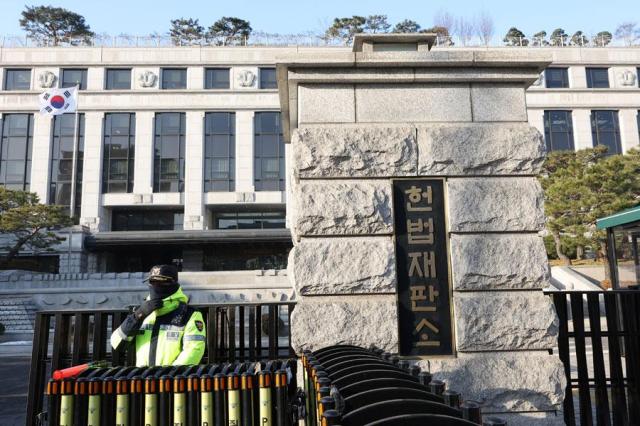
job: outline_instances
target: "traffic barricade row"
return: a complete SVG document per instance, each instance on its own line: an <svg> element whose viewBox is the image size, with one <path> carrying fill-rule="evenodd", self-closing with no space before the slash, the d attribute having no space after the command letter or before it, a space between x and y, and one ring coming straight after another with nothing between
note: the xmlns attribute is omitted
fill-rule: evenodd
<svg viewBox="0 0 640 426"><path fill-rule="evenodd" d="M47 424L51 426L140 426L290 426L297 422L296 393L296 360L285 360L254 363L234 363L192 366L144 367L109 367L88 369L73 379L49 380L47 388Z"/></svg>
<svg viewBox="0 0 640 426"><path fill-rule="evenodd" d="M433 379L431 374L392 354L375 349L367 349L355 346L341 345L324 348L315 352L305 351L301 360L305 395L306 426L420 425L433 424L444 426L459 426L472 425L501 426L507 423L496 417L482 418L480 405L473 401L464 401L461 394L453 390L448 390L445 382Z"/></svg>

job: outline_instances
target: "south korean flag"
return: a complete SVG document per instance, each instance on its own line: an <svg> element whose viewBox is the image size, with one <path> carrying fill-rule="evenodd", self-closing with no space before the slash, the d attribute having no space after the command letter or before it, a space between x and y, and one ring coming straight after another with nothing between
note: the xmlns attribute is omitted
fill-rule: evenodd
<svg viewBox="0 0 640 426"><path fill-rule="evenodd" d="M66 113L71 113L76 111L77 105L78 88L77 87L61 88L56 88L50 89L39 96L40 104L40 113L44 115L60 115Z"/></svg>

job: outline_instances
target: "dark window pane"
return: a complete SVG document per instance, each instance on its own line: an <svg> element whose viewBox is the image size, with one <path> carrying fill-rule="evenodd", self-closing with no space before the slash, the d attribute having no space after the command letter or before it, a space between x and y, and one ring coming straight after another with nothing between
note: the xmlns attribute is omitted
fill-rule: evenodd
<svg viewBox="0 0 640 426"><path fill-rule="evenodd" d="M547 68L545 71L546 88L569 88L568 75L568 68Z"/></svg>
<svg viewBox="0 0 640 426"><path fill-rule="evenodd" d="M282 136L279 112L259 112L255 113L254 160L255 187L257 191L283 191L285 170L284 163L284 142Z"/></svg>
<svg viewBox="0 0 640 426"><path fill-rule="evenodd" d="M607 147L607 152L609 155L620 154L622 153L619 128L618 115L618 111L602 110L592 111L591 115L592 137L594 146L602 145Z"/></svg>
<svg viewBox="0 0 640 426"><path fill-rule="evenodd" d="M213 69L205 69L205 89L230 89L230 76L229 78L230 70L227 68L217 68Z"/></svg>
<svg viewBox="0 0 640 426"><path fill-rule="evenodd" d="M0 121L0 184L8 189L29 190L29 185L31 169L30 169L32 150L33 128L33 116L30 114L5 114Z"/></svg>
<svg viewBox="0 0 640 426"><path fill-rule="evenodd" d="M589 88L609 88L608 68L590 68L586 68L587 86Z"/></svg>
<svg viewBox="0 0 640 426"><path fill-rule="evenodd" d="M86 90L87 86L87 69L62 69L62 76L60 82L60 87L70 87L79 86L79 90Z"/></svg>
<svg viewBox="0 0 640 426"><path fill-rule="evenodd" d="M113 193L132 192L133 188L134 170L134 164L135 118L135 114L131 113L110 113L105 115L104 128L104 133L103 174L102 191L105 193Z"/></svg>
<svg viewBox="0 0 640 426"><path fill-rule="evenodd" d="M131 89L131 69L106 69L106 90L126 90Z"/></svg>
<svg viewBox="0 0 640 426"><path fill-rule="evenodd" d="M155 121L154 162L154 192L181 192L184 179L184 154L185 132L185 113L157 113Z"/></svg>
<svg viewBox="0 0 640 426"><path fill-rule="evenodd" d="M162 71L162 82L161 89L186 89L187 85L186 83L187 79L187 69L165 68Z"/></svg>
<svg viewBox="0 0 640 426"><path fill-rule="evenodd" d="M574 150L574 146L571 111L551 110L553 111L544 111L545 140L548 152L556 150Z"/></svg>
<svg viewBox="0 0 640 426"><path fill-rule="evenodd" d="M278 228L285 228L285 212L221 212L214 214L214 227L217 229L255 229Z"/></svg>
<svg viewBox="0 0 640 426"><path fill-rule="evenodd" d="M141 231L174 230L181 230L183 227L183 214L181 211L165 210L115 210L112 215L112 231Z"/></svg>
<svg viewBox="0 0 640 426"><path fill-rule="evenodd" d="M204 180L205 191L231 191L235 190L235 113L217 112L215 113L207 113L205 117L205 173Z"/></svg>
<svg viewBox="0 0 640 426"><path fill-rule="evenodd" d="M64 114L54 117L53 122L50 185L49 203L63 206L69 211L72 202L71 198L73 177L73 155L75 142L77 139L77 159L75 177L76 194L73 211L76 217L80 217L82 173L83 168L84 126L84 114L78 114L78 122L74 114Z"/></svg>
<svg viewBox="0 0 640 426"><path fill-rule="evenodd" d="M276 89L277 87L276 72L276 68L260 68L259 72L260 78L260 89Z"/></svg>
<svg viewBox="0 0 640 426"><path fill-rule="evenodd" d="M5 73L5 77L4 90L30 90L31 76L31 69L7 69Z"/></svg>

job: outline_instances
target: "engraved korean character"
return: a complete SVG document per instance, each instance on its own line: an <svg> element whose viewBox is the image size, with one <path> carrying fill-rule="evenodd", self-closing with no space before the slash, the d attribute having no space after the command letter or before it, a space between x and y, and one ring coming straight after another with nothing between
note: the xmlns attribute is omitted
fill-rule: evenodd
<svg viewBox="0 0 640 426"><path fill-rule="evenodd" d="M436 259L434 251L429 251L425 252L413 252L407 253L410 259L409 274L410 278L416 276L423 278L436 278Z"/></svg>
<svg viewBox="0 0 640 426"><path fill-rule="evenodd" d="M408 197L409 202L407 204L407 211L412 212L432 212L432 190L431 186L427 186L425 189L414 186L410 186L412 187L404 192Z"/></svg>
<svg viewBox="0 0 640 426"><path fill-rule="evenodd" d="M419 218L415 221L410 220L412 219L407 219L407 223L408 241L409 244L433 244L434 240L433 218L429 218L426 220L421 219L423 218Z"/></svg>

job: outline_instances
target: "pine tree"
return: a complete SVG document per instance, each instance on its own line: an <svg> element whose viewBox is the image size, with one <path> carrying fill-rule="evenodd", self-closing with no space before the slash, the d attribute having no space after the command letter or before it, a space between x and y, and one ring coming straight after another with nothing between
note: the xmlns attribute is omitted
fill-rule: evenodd
<svg viewBox="0 0 640 426"><path fill-rule="evenodd" d="M392 33L416 33L420 30L421 26L415 21L407 19L399 22L394 26Z"/></svg>
<svg viewBox="0 0 640 426"><path fill-rule="evenodd" d="M561 28L558 28L554 30L550 36L550 44L554 46L566 46L567 44L568 35L566 34L565 30Z"/></svg>
<svg viewBox="0 0 640 426"><path fill-rule="evenodd" d="M222 17L208 28L207 37L214 39L218 45L245 45L253 30L248 21L235 17Z"/></svg>
<svg viewBox="0 0 640 426"><path fill-rule="evenodd" d="M588 244L599 249L605 259L605 234L595 229L596 220L640 203L640 151L632 150L624 155L606 155L606 147L599 146L595 148L577 151L558 151L550 153L546 160L540 180L545 193L545 212L548 218L547 228L554 240L557 257L570 265L570 260L562 248L568 244L583 245Z"/></svg>
<svg viewBox="0 0 640 426"><path fill-rule="evenodd" d="M583 31L576 31L572 36L570 42L571 45L576 46L586 46L589 44L589 40L585 35Z"/></svg>
<svg viewBox="0 0 640 426"><path fill-rule="evenodd" d="M608 45L612 40L613 36L611 32L607 31L601 31L593 37L592 42L593 45L600 47L604 47Z"/></svg>
<svg viewBox="0 0 640 426"><path fill-rule="evenodd" d="M61 206L40 204L37 194L28 192L8 190L0 186L0 232L3 236L6 243L0 255L0 268L5 268L21 250L26 249L40 251L45 251L64 240L56 235L53 231L60 228L72 225L72 221Z"/></svg>
<svg viewBox="0 0 640 426"><path fill-rule="evenodd" d="M171 20L171 27L169 34L171 37L174 45L190 45L199 43L204 38L204 27L199 24L199 20L190 18L189 19L179 18L180 19Z"/></svg>
<svg viewBox="0 0 640 426"><path fill-rule="evenodd" d="M549 44L550 43L546 40L547 34L547 32L543 30L538 32L533 35L532 40L532 45L540 47L541 46L548 46Z"/></svg>
<svg viewBox="0 0 640 426"><path fill-rule="evenodd" d="M529 42L524 33L515 27L511 27L503 39L503 42L508 46L528 46Z"/></svg>
<svg viewBox="0 0 640 426"><path fill-rule="evenodd" d="M56 46L65 41L73 45L83 43L87 43L94 34L86 23L83 16L63 8L48 6L26 6L26 8L22 13L22 17L19 21L20 26L27 32L29 38L38 42Z"/></svg>
<svg viewBox="0 0 640 426"><path fill-rule="evenodd" d="M364 32L371 33L388 33L391 26L388 22L387 15L371 15L366 18L364 26Z"/></svg>
<svg viewBox="0 0 640 426"><path fill-rule="evenodd" d="M364 27L367 21L367 18L355 15L351 17L335 18L331 27L326 30L325 35L326 39L337 39L341 41L345 44L351 44L355 35L364 32Z"/></svg>

